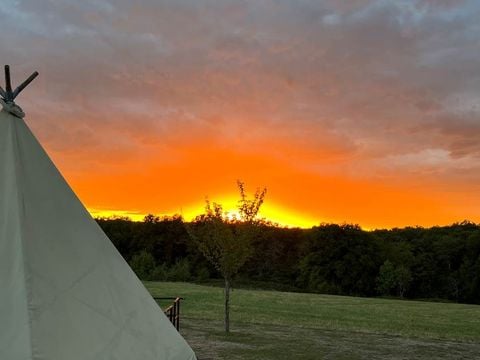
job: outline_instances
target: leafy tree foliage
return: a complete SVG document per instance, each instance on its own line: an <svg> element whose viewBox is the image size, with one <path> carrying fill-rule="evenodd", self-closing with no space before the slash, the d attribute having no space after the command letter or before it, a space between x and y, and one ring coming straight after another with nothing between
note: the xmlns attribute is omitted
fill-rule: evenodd
<svg viewBox="0 0 480 360"><path fill-rule="evenodd" d="M401 265L395 269L396 283L396 284L400 298L403 298L408 290L412 278L410 270L405 266Z"/></svg>
<svg viewBox="0 0 480 360"><path fill-rule="evenodd" d="M151 280L153 273L155 269L155 261L152 255L144 250L138 254L134 255L130 263L132 270L136 273L139 278L147 280Z"/></svg>
<svg viewBox="0 0 480 360"><path fill-rule="evenodd" d="M377 283L377 288L378 292L382 295L392 295L393 292L397 285L397 278L395 268L392 262L386 260L380 268L378 277L376 281Z"/></svg>
<svg viewBox="0 0 480 360"><path fill-rule="evenodd" d="M409 287L412 278L410 270L404 265L399 265L397 268L390 260L386 260L380 268L379 274L376 280L377 284L377 288L378 292L382 295L398 295L400 298L404 297Z"/></svg>

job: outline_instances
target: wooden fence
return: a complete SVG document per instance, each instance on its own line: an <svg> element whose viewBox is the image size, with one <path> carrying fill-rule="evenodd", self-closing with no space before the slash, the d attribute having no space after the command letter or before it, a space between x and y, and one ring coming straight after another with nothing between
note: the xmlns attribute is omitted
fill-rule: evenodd
<svg viewBox="0 0 480 360"><path fill-rule="evenodd" d="M180 328L180 306L181 300L185 300L183 298L179 297L154 297L155 300L173 300L173 304L172 304L165 309L164 310L165 315L169 318L170 322L174 325L178 332Z"/></svg>

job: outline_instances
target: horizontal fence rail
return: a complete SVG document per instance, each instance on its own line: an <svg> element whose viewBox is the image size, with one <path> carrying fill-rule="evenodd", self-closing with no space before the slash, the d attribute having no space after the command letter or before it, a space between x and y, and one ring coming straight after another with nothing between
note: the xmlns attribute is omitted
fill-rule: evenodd
<svg viewBox="0 0 480 360"><path fill-rule="evenodd" d="M180 328L180 306L181 300L185 299L181 297L154 297L155 300L173 300L173 304L172 304L165 309L163 310L165 314L168 318L170 322L174 325L178 332Z"/></svg>

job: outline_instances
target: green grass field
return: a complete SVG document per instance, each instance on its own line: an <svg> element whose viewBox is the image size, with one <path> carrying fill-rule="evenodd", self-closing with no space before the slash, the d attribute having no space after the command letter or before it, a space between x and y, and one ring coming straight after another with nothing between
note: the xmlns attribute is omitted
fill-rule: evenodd
<svg viewBox="0 0 480 360"><path fill-rule="evenodd" d="M391 359L471 359L480 357L480 306L470 305L395 300L267 291L235 289L232 294L231 333L227 335L222 332L223 293L221 288L183 283L168 283L146 282L146 286L155 297L182 296L185 300L182 304L181 332L201 359L257 359Z"/></svg>

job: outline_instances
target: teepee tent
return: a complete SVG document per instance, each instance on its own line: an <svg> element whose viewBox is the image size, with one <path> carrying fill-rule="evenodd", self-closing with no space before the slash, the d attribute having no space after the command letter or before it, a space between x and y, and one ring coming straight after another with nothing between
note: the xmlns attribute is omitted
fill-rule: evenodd
<svg viewBox="0 0 480 360"><path fill-rule="evenodd" d="M0 114L0 359L11 360L192 360L196 358L190 347L176 330L68 185L23 120L23 111L14 103L14 99L37 74L33 75L13 92L11 88L9 70L6 66L6 89L0 89L2 110Z"/></svg>

